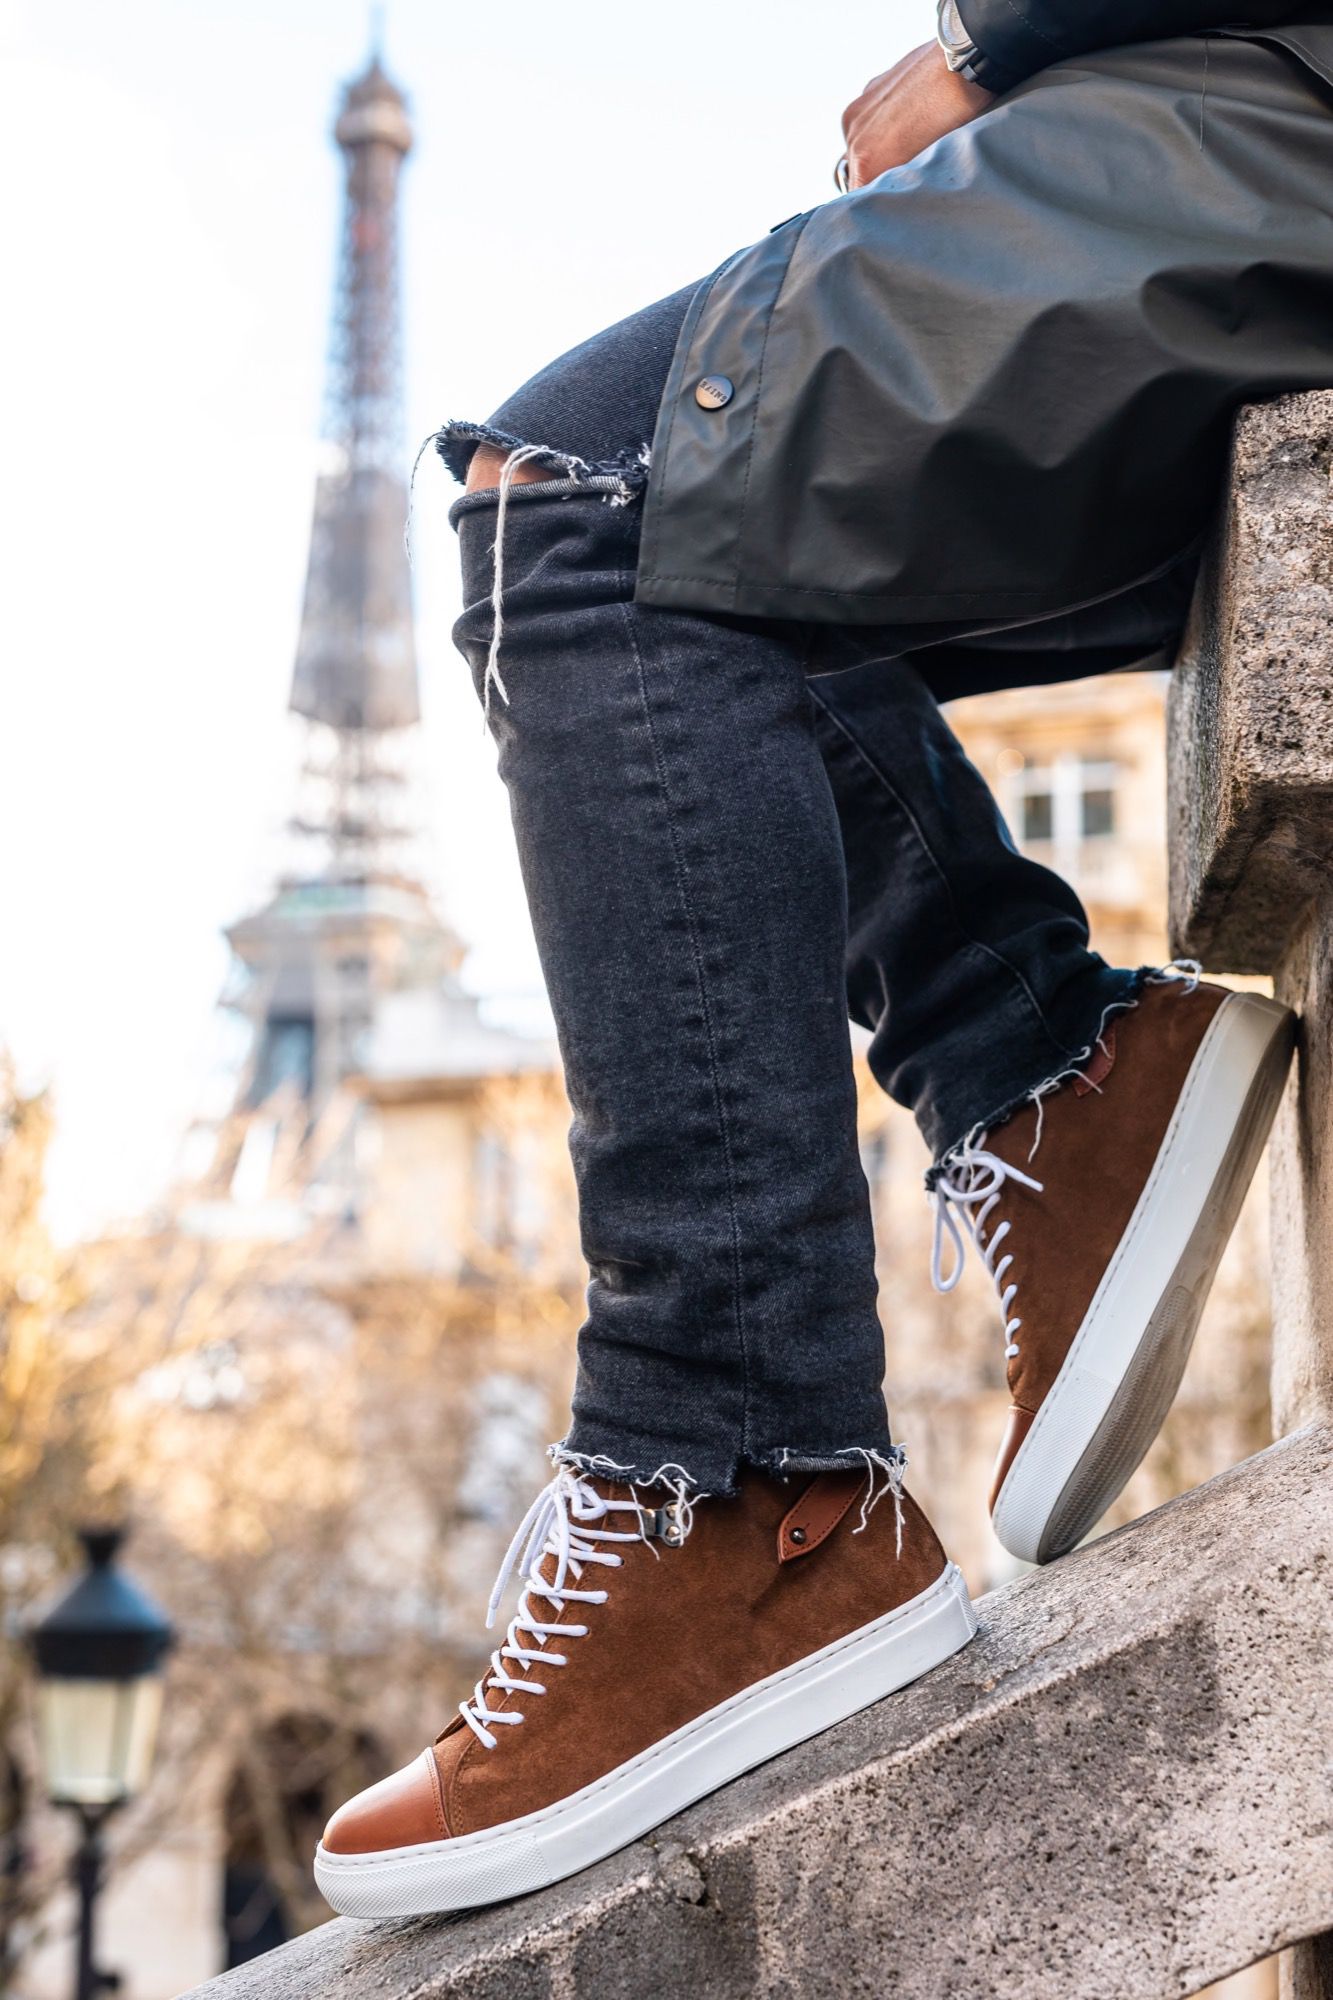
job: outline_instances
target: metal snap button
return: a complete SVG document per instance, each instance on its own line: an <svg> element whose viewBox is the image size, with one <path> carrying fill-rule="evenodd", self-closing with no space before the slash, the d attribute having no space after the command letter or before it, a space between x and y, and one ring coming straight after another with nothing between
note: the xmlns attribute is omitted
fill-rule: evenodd
<svg viewBox="0 0 1333 2000"><path fill-rule="evenodd" d="M798 1526L790 1529L790 1541L795 1545L804 1545L807 1540L807 1530Z"/></svg>
<svg viewBox="0 0 1333 2000"><path fill-rule="evenodd" d="M721 375L709 375L701 379L695 388L695 400L700 407L710 410L720 409L731 401L735 393L733 384L729 378Z"/></svg>

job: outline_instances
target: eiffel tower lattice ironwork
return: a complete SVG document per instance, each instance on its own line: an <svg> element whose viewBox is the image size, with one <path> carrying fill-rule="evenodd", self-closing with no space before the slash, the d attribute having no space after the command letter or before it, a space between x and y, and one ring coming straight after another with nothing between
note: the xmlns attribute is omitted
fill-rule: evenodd
<svg viewBox="0 0 1333 2000"><path fill-rule="evenodd" d="M324 846L323 867L339 877L363 878L383 867L406 831L402 823L401 733L418 722L420 713L409 573L402 537L407 504L403 440L396 203L401 167L413 141L405 98L387 76L376 52L364 72L346 87L334 131L345 164L345 192L324 421L324 462L317 478L309 562L289 706L310 723L302 804L295 828Z"/></svg>
<svg viewBox="0 0 1333 2000"><path fill-rule="evenodd" d="M364 1068L394 995L452 991L462 946L438 915L404 848L411 826L410 748L420 713L409 573L403 537L407 505L402 410L396 203L401 169L413 141L406 104L375 53L342 95L334 132L345 166L345 188L320 468L290 706L307 724L297 816L298 853L268 902L228 929L238 963L229 1001L251 1024L250 1054L238 1101L243 1113L284 1102L313 1129L335 1103L344 1081ZM351 1186L356 1177L351 1151L319 1169L331 1183Z"/></svg>

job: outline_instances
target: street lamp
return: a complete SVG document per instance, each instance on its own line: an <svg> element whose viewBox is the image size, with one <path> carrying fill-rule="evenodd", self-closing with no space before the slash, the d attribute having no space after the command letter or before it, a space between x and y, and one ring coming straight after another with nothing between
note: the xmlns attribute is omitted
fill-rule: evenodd
<svg viewBox="0 0 1333 2000"><path fill-rule="evenodd" d="M114 1565L124 1530L108 1528L80 1532L89 1566L74 1585L31 1630L29 1637L37 1668L39 1743L46 1789L52 1802L77 1812L81 1834L71 1873L79 1896L79 1934L75 2000L89 2000L120 1983L114 1976L97 1971L94 1961L94 1910L102 1879L104 1855L102 1832L107 1816L142 1789L150 1770L161 1705L161 1662L175 1635L160 1609Z"/></svg>

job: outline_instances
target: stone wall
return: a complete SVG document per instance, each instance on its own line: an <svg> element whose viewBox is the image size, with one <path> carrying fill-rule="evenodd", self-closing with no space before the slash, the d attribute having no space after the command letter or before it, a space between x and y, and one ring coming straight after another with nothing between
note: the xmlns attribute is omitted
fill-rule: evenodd
<svg viewBox="0 0 1333 2000"><path fill-rule="evenodd" d="M1333 392L1318 392L1249 409L1238 423L1226 506L1170 699L1171 912L1174 948L1218 971L1272 973L1275 992L1301 1014L1301 1040L1272 1143L1273 1413L1278 1434L1304 1423L1333 1421L1333 883ZM1333 2000L1333 1943L1327 1938L1292 1955L1283 1972L1288 2000Z"/></svg>

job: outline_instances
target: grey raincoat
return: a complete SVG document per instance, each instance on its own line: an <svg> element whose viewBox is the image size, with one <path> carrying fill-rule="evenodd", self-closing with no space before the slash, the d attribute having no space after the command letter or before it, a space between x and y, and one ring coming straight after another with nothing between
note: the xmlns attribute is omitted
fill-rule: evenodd
<svg viewBox="0 0 1333 2000"><path fill-rule="evenodd" d="M1287 389L1333 385L1333 12L1247 0L1248 27L1231 25L1217 0L1000 0L961 0L965 22L982 52L981 80L1005 92L981 118L865 188L796 217L726 263L697 294L678 344L654 439L637 594L647 604L885 629L904 648L997 629L1098 603L1180 563L1208 527L1236 406ZM724 402L694 393L703 377L723 377Z"/></svg>

